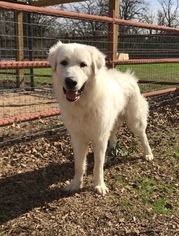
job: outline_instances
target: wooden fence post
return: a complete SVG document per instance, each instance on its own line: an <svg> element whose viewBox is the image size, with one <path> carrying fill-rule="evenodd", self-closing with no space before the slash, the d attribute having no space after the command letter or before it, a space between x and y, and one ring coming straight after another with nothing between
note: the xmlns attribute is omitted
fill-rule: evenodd
<svg viewBox="0 0 179 236"><path fill-rule="evenodd" d="M109 23L108 32L108 51L109 51L108 56L110 62L112 62L116 59L118 46L118 30L119 26L118 25L113 23ZM109 16L115 18L119 18L119 8L120 0L110 0L109 3ZM115 67L114 63L110 63L110 67L111 65L113 69Z"/></svg>
<svg viewBox="0 0 179 236"><path fill-rule="evenodd" d="M16 31L16 49L17 47L16 60L19 61L23 61L24 59L24 45L23 28L23 13L21 12L17 12L15 13ZM24 82L24 69L16 69L16 83L18 88L20 87L24 87L25 83ZM23 0L18 0L18 2L23 2Z"/></svg>

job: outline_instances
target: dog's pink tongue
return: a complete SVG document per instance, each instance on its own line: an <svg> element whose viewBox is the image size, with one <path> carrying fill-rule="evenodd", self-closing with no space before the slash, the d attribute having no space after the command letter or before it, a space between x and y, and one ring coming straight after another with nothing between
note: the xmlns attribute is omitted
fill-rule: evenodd
<svg viewBox="0 0 179 236"><path fill-rule="evenodd" d="M67 90L66 92L66 96L68 100L73 101L75 101L77 99L78 95L78 91Z"/></svg>

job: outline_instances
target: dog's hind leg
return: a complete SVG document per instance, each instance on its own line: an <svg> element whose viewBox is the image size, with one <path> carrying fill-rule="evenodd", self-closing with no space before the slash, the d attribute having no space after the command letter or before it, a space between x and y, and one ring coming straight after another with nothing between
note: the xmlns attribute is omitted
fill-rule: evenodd
<svg viewBox="0 0 179 236"><path fill-rule="evenodd" d="M146 101L143 97L141 97L140 102L137 103L132 105L130 104L129 108L127 111L127 124L129 128L134 134L138 135L141 141L144 151L144 155L145 159L150 161L151 160L154 158L150 147L146 133L147 121L148 109L148 105ZM141 108L142 106L142 110Z"/></svg>
<svg viewBox="0 0 179 236"><path fill-rule="evenodd" d="M78 190L83 187L83 177L85 173L86 167L86 156L88 148L88 143L83 140L79 139L76 135L75 137L72 137L72 142L74 154L75 162L75 174L73 179L70 184L69 184L64 187L64 191L67 191L74 192Z"/></svg>
<svg viewBox="0 0 179 236"><path fill-rule="evenodd" d="M150 147L146 133L146 125L142 123L144 122L142 121L136 121L136 123L131 126L131 123L129 126L130 130L140 138L144 151L144 155L145 159L150 161L151 160L153 159L153 155Z"/></svg>
<svg viewBox="0 0 179 236"><path fill-rule="evenodd" d="M154 158L150 147L146 133L146 126L147 122L144 122L143 124L143 120L136 120L134 118L132 123L128 123L128 126L131 131L138 136L139 136L140 139L144 150L144 155L145 159L149 161L153 159Z"/></svg>
<svg viewBox="0 0 179 236"><path fill-rule="evenodd" d="M145 159L149 161L153 160L154 157L153 156L148 140L145 130L144 130L140 132L138 132L138 134L140 139L142 143L144 150L144 155Z"/></svg>
<svg viewBox="0 0 179 236"><path fill-rule="evenodd" d="M144 151L144 155L145 159L149 161L153 159L154 158L149 144L147 136L145 131L146 129L143 125L135 124L135 126L128 125L129 129L140 138Z"/></svg>

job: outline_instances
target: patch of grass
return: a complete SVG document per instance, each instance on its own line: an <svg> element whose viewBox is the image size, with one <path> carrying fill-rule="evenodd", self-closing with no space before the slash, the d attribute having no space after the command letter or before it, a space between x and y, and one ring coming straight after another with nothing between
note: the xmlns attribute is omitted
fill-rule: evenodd
<svg viewBox="0 0 179 236"><path fill-rule="evenodd" d="M178 80L178 64L176 63L165 63L161 64L147 64L127 65L121 65L117 66L117 69L124 72L125 71L128 69L132 71L136 75L139 80L154 81L164 81L177 82ZM171 86L162 85L150 84L139 84L140 87L142 91L148 91L155 90L164 89Z"/></svg>
<svg viewBox="0 0 179 236"><path fill-rule="evenodd" d="M124 210L128 210L132 209L131 201L123 200L121 203L121 205Z"/></svg>
<svg viewBox="0 0 179 236"><path fill-rule="evenodd" d="M37 86L45 83L47 84L51 84L52 82L51 75L50 77L51 73L51 69L49 68L34 68L34 74L37 76L34 76L35 85ZM40 75L49 75L49 77L44 77ZM29 81L29 76L27 78Z"/></svg>
<svg viewBox="0 0 179 236"><path fill-rule="evenodd" d="M153 205L153 209L155 213L160 214L170 215L172 212L173 207L169 202L167 199L163 198L161 198L157 199L156 201L154 201Z"/></svg>
<svg viewBox="0 0 179 236"><path fill-rule="evenodd" d="M116 183L117 182L121 185L119 186L126 187L127 186L127 182L124 180L122 176L118 175L117 174L114 178Z"/></svg>
<svg viewBox="0 0 179 236"><path fill-rule="evenodd" d="M139 197L139 198L143 203L148 205L149 204L151 203L151 198L154 192L157 187L157 184L155 180L147 178L148 177L142 177L137 180L136 186L138 186L137 190Z"/></svg>
<svg viewBox="0 0 179 236"><path fill-rule="evenodd" d="M140 184L141 182L141 188L146 190L149 191L153 191L154 189L157 185L156 181L152 179L145 177L144 177L140 179L139 182Z"/></svg>
<svg viewBox="0 0 179 236"><path fill-rule="evenodd" d="M179 146L176 151L174 153L174 158L175 156L178 160L179 158Z"/></svg>
<svg viewBox="0 0 179 236"><path fill-rule="evenodd" d="M52 84L51 73L51 68L34 68L33 71L34 76L34 80L35 86L39 86L45 84ZM1 73L4 73L1 76L0 80L5 80L16 81L16 70L14 69L10 70L1 70ZM25 83L30 84L30 75L24 75ZM26 74L30 74L30 70L29 69L25 69L24 72ZM12 74L7 74L10 72ZM49 77L45 77L48 75L49 75Z"/></svg>
<svg viewBox="0 0 179 236"><path fill-rule="evenodd" d="M179 151L176 151L174 154L176 158L179 158Z"/></svg>
<svg viewBox="0 0 179 236"><path fill-rule="evenodd" d="M6 234L2 231L0 231L0 236L5 236Z"/></svg>
<svg viewBox="0 0 179 236"><path fill-rule="evenodd" d="M174 190L174 186L170 184L163 183L161 182L159 183L155 180L151 178L144 177L140 177L140 178L135 180L134 189L133 191L137 192L138 196L138 200L148 208L153 210L155 213L168 215L172 213L175 209L169 201L168 199L172 198L172 195Z"/></svg>
<svg viewBox="0 0 179 236"><path fill-rule="evenodd" d="M178 64L176 63L165 63L161 64L146 64L128 65L121 65L117 66L117 69L124 72L125 71L128 69L135 73L135 74L139 79L144 80L154 80L159 81L157 80L168 81L172 81L177 82L178 80Z"/></svg>

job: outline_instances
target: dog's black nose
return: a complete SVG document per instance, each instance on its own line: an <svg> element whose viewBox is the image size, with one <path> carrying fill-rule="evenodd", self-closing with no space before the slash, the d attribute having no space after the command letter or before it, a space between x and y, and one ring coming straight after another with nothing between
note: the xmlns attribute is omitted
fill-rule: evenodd
<svg viewBox="0 0 179 236"><path fill-rule="evenodd" d="M73 89L77 84L77 81L72 77L68 77L65 79L65 83L69 89Z"/></svg>

